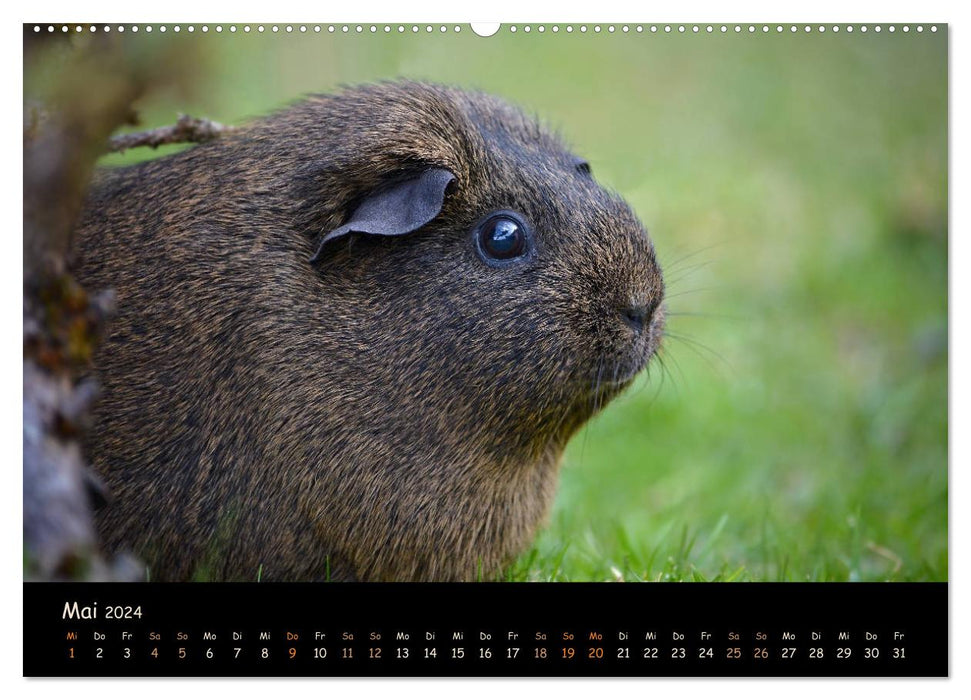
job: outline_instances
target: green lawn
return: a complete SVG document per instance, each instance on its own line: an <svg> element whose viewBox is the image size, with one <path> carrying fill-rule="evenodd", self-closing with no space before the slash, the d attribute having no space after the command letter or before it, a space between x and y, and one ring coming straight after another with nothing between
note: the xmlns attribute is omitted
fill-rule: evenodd
<svg viewBox="0 0 971 700"><path fill-rule="evenodd" d="M283 105L306 92L332 90L337 84L404 76L455 83L499 93L547 119L591 162L596 178L625 196L651 231L669 278L670 333L659 365L578 435L568 450L551 523L508 576L515 580L947 580L947 552L947 50L945 33L926 34L612 35L522 34L477 38L465 28L461 35L210 36L200 43L200 88L192 95L162 93L142 105L146 126L171 123L179 110L233 124ZM105 160L116 164L153 155L139 151Z"/></svg>

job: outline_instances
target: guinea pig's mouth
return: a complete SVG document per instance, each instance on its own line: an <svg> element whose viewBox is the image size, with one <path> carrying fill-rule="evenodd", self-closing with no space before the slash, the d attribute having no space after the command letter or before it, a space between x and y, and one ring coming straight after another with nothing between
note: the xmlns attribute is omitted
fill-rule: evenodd
<svg viewBox="0 0 971 700"><path fill-rule="evenodd" d="M642 347L624 356L610 360L603 357L590 378L589 388L592 395L602 398L606 396L615 396L631 385L639 374L644 371L657 351L656 347L646 348Z"/></svg>
<svg viewBox="0 0 971 700"><path fill-rule="evenodd" d="M630 386L641 372L645 370L660 348L664 319L663 311L659 311L651 320L649 325L641 333L640 329L633 337L626 335L616 338L613 343L603 348L584 373L585 395L592 402L595 412Z"/></svg>
<svg viewBox="0 0 971 700"><path fill-rule="evenodd" d="M591 394L598 396L619 394L631 384L639 373L644 369L646 363L635 362L631 363L616 364L612 367L605 363L600 366L590 382L590 390Z"/></svg>

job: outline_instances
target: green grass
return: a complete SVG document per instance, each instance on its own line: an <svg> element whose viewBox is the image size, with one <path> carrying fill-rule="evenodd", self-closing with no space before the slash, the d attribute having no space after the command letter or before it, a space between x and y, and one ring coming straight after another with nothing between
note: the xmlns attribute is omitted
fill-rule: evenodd
<svg viewBox="0 0 971 700"><path fill-rule="evenodd" d="M660 364L578 435L568 450L550 525L508 574L511 580L947 580L947 37L927 34L751 36L507 34L481 40L466 29L460 36L212 36L203 41L167 37L198 49L202 76L196 94L161 94L141 105L146 127L172 122L177 111L233 123L284 105L304 92L333 90L338 84L405 76L483 88L518 102L553 123L591 164L596 178L625 196L651 231L669 280L670 331ZM154 155L144 149L105 160L117 164Z"/></svg>

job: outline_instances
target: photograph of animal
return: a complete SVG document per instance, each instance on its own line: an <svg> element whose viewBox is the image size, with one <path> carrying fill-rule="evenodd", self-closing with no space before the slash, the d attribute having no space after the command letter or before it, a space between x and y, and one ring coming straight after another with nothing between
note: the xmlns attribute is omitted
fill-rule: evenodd
<svg viewBox="0 0 971 700"><path fill-rule="evenodd" d="M698 32L641 24L518 24L479 37L468 25L212 24L24 26L24 580L233 581L787 582L947 581L949 568L948 33L946 25L831 25L699 26Z"/></svg>
<svg viewBox="0 0 971 700"><path fill-rule="evenodd" d="M94 361L105 387L88 450L112 497L96 516L101 537L110 549L131 549L145 561L153 580L184 580L200 575L223 580L331 580L469 580L494 578L531 543L553 500L561 455L569 439L596 411L631 382L659 348L664 320L662 274L646 231L625 202L596 183L588 164L521 111L488 95L413 81L363 86L309 99L216 140L169 157L101 173L91 189L76 236L77 270L83 285L115 288L119 311Z"/></svg>

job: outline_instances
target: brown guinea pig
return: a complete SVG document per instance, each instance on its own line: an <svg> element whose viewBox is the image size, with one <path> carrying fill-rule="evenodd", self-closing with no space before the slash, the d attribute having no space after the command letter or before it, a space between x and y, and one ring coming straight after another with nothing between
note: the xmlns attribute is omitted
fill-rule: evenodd
<svg viewBox="0 0 971 700"><path fill-rule="evenodd" d="M309 99L211 142L171 156L100 173L90 192L74 244L78 276L90 289L115 288L119 311L95 360L104 387L87 453L110 490L111 500L96 516L107 549L133 551L145 561L151 580L474 580L500 577L503 567L529 546L553 499L561 455L568 440L597 409L627 386L658 349L663 327L663 281L652 243L626 202L595 183L588 165L523 113L492 96L429 84L401 82L366 86Z"/></svg>

